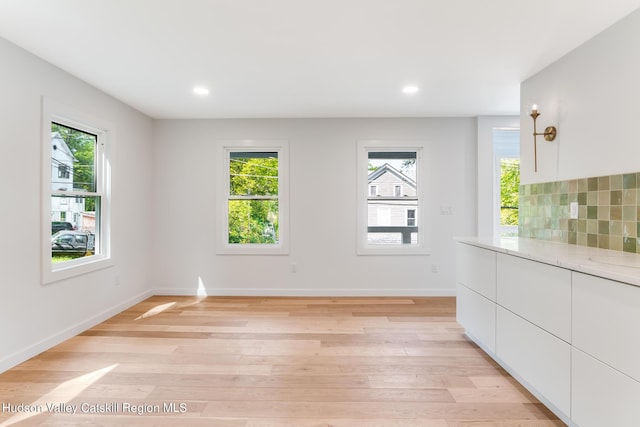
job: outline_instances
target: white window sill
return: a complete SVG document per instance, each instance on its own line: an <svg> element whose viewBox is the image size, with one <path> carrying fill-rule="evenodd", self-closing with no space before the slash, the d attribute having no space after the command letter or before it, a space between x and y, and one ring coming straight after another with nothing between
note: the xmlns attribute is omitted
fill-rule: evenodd
<svg viewBox="0 0 640 427"><path fill-rule="evenodd" d="M93 272L114 266L114 260L110 257L104 257L96 256L95 259L90 260L82 258L53 265L51 263L51 267L43 269L42 280L42 284L44 285L68 279Z"/></svg>

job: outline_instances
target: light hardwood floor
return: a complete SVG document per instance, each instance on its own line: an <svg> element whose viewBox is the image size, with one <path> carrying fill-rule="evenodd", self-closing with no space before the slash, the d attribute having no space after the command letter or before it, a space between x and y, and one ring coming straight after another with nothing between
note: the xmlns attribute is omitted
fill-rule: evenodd
<svg viewBox="0 0 640 427"><path fill-rule="evenodd" d="M438 427L469 426L501 426L540 427L565 425L464 336L462 328L455 322L455 298L385 298L161 297L157 295L99 325L0 375L0 425L192 426L267 427L355 426L370 427L427 426ZM76 414L51 413L51 405L76 405ZM20 404L39 409L40 413L20 412Z"/></svg>

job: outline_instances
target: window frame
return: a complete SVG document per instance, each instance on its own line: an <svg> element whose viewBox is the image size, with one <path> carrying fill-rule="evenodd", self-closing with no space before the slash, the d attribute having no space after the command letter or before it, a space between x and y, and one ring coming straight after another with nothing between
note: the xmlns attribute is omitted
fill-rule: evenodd
<svg viewBox="0 0 640 427"><path fill-rule="evenodd" d="M42 97L41 170L41 259L41 280L43 285L52 283L112 266L114 262L111 252L111 199L110 148L114 127L106 121L69 107L56 101ZM96 169L95 173L96 189L95 194L100 197L100 204L99 221L96 226L100 231L95 237L96 255L77 258L69 261L53 264L51 250L51 200L53 195L63 193L71 197L86 196L87 194L75 191L52 191L51 179L52 175L51 159L52 155L51 142L51 126L53 122L89 133L97 136L95 157Z"/></svg>
<svg viewBox="0 0 640 427"><path fill-rule="evenodd" d="M429 255L429 237L427 231L427 215L425 206L427 177L425 159L426 143L418 141L394 141L366 140L357 142L357 182L357 255ZM416 177L417 196L416 221L418 228L418 244L374 245L368 243L368 205L369 187L368 178L369 172L368 168L369 152L415 152L418 166Z"/></svg>
<svg viewBox="0 0 640 427"><path fill-rule="evenodd" d="M492 128L492 135L493 157L493 210L493 226L494 234L498 236L518 236L519 225L501 225L501 159L520 159L520 128L508 128ZM514 138L508 138L509 142L505 142L504 135L514 133Z"/></svg>
<svg viewBox="0 0 640 427"><path fill-rule="evenodd" d="M289 255L289 146L288 141L258 140L228 140L219 142L219 148L218 153L219 159L217 195L216 199L218 203L216 227L216 254L221 255ZM278 243L273 244L269 243L247 244L229 243L228 204L230 193L229 165L231 152L278 152L278 206L279 238Z"/></svg>

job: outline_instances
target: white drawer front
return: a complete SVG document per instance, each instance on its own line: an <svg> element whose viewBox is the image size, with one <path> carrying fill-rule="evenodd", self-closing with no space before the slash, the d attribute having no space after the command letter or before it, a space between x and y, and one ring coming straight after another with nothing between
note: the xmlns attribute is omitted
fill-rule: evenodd
<svg viewBox="0 0 640 427"><path fill-rule="evenodd" d="M497 302L517 314L567 342L571 342L571 272L568 270L504 254L498 254L497 261Z"/></svg>
<svg viewBox="0 0 640 427"><path fill-rule="evenodd" d="M497 317L496 354L508 367L568 417L570 413L570 400L571 380L570 375L571 349L570 345L536 326L503 308L497 306Z"/></svg>
<svg viewBox="0 0 640 427"><path fill-rule="evenodd" d="M640 426L640 383L602 363L574 348L572 352L572 420L581 427L600 427L604 426L627 427L635 427Z"/></svg>
<svg viewBox="0 0 640 427"><path fill-rule="evenodd" d="M496 299L496 252L461 243L456 243L456 280L460 283L493 301Z"/></svg>
<svg viewBox="0 0 640 427"><path fill-rule="evenodd" d="M495 354L496 324L496 304L483 296L458 283L457 288L456 302L457 306L457 321L464 327L466 332L476 340L484 349L492 354Z"/></svg>
<svg viewBox="0 0 640 427"><path fill-rule="evenodd" d="M640 381L640 288L600 278L573 272L573 345L578 348L609 365Z"/></svg>

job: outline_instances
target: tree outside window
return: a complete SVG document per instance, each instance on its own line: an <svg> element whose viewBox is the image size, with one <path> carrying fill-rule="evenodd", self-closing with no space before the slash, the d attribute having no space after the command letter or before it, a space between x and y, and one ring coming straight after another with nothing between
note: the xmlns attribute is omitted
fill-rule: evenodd
<svg viewBox="0 0 640 427"><path fill-rule="evenodd" d="M500 160L500 225L511 226L518 226L518 209L519 197L520 175L520 160L516 158L504 158Z"/></svg>
<svg viewBox="0 0 640 427"><path fill-rule="evenodd" d="M520 130L515 128L493 128L494 169L494 199L493 213L494 223L494 234L504 236L517 236L518 232L520 169Z"/></svg>
<svg viewBox="0 0 640 427"><path fill-rule="evenodd" d="M278 189L278 152L231 152L229 162L228 236L228 244L273 244L279 241Z"/></svg>

